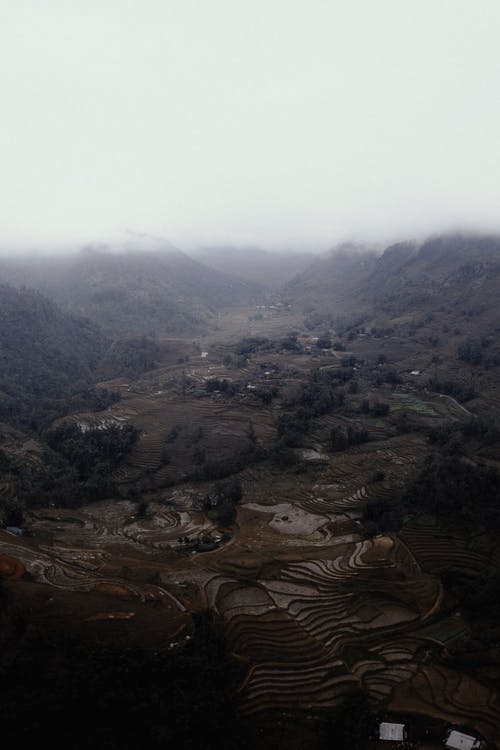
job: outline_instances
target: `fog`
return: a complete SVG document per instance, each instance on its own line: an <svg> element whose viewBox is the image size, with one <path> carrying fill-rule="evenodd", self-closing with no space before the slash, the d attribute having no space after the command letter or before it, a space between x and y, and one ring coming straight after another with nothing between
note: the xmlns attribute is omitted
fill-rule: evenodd
<svg viewBox="0 0 500 750"><path fill-rule="evenodd" d="M500 193L500 56L497 39L500 17L498 0L419 0L209 0L45 0L5 0L0 3L0 197L1 201L0 246L7 249L68 247L92 242L115 241L130 231L163 237L185 250L201 245L263 246L269 248L320 249L345 240L382 242L449 229L500 231L498 200Z"/></svg>

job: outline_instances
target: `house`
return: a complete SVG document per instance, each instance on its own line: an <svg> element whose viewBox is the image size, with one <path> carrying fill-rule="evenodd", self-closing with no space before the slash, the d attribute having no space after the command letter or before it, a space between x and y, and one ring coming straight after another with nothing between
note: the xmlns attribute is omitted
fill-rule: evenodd
<svg viewBox="0 0 500 750"><path fill-rule="evenodd" d="M456 730L450 730L445 742L445 747L455 750L480 750L484 747L484 743L475 737Z"/></svg>
<svg viewBox="0 0 500 750"><path fill-rule="evenodd" d="M397 723L381 722L379 728L379 739L389 741L404 741L407 736L406 728L404 724Z"/></svg>

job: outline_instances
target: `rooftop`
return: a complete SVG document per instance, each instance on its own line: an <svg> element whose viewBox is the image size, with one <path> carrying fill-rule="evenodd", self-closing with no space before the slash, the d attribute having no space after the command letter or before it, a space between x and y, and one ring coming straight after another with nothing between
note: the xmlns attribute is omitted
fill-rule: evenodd
<svg viewBox="0 0 500 750"><path fill-rule="evenodd" d="M382 722L379 728L379 739L383 740L394 741L403 741L405 738L405 724Z"/></svg>
<svg viewBox="0 0 500 750"><path fill-rule="evenodd" d="M474 737L456 730L452 730L448 736L445 743L445 747L455 750L475 750L480 748L482 744L481 741Z"/></svg>

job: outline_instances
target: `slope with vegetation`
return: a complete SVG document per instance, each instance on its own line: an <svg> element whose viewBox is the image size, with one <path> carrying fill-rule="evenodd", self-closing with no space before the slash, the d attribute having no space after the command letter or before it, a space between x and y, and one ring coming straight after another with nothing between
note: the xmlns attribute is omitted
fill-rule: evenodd
<svg viewBox="0 0 500 750"><path fill-rule="evenodd" d="M125 249L119 250L104 247L86 249L75 255L19 260L3 259L0 265L3 278L15 284L25 284L36 288L55 301L66 311L89 318L100 325L107 335L158 335L190 333L206 330L208 321L214 320L216 312L223 307L246 304L261 293L261 288L257 283L240 279L205 266L177 250L163 247L152 249Z"/></svg>
<svg viewBox="0 0 500 750"><path fill-rule="evenodd" d="M463 322L466 328L484 328L485 320L491 323L500 272L500 238L480 235L444 235L432 238L420 243L413 242L399 243L377 253L362 247L342 246L316 261L309 269L292 280L285 288L286 297L304 310L309 318L326 319L347 325L360 319L370 324L375 321L420 325L425 316L433 315L445 325L454 319L456 328Z"/></svg>
<svg viewBox="0 0 500 750"><path fill-rule="evenodd" d="M25 423L42 413L57 412L72 394L89 388L94 381L95 371L106 350L106 340L96 325L87 320L67 315L36 291L25 289L15 289L5 285L0 288L0 419Z"/></svg>

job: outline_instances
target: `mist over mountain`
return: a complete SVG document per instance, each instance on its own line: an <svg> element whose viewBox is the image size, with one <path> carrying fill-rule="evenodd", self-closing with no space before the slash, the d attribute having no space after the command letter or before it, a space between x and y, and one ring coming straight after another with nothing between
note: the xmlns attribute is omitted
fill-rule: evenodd
<svg viewBox="0 0 500 750"><path fill-rule="evenodd" d="M446 304L452 311L462 304L472 309L492 308L498 280L500 257L500 239L496 236L473 234L445 234L420 242L409 240L382 249L375 245L344 243L320 255L268 252L260 249L240 250L230 248L200 249L194 258L168 245L143 239L118 247L93 246L72 254L27 256L5 256L0 259L0 280L15 285L37 289L67 313L87 318L100 326L102 333L109 336L165 335L191 334L208 331L215 326L217 311L263 301L266 293L279 290L294 307L314 316L396 315L443 310Z"/></svg>
<svg viewBox="0 0 500 750"><path fill-rule="evenodd" d="M284 293L290 300L304 308L309 308L317 304L329 304L340 307L344 305L351 307L353 293L373 271L376 267L377 251L368 246L349 243L343 243L315 259L309 267L288 282L284 287Z"/></svg>
<svg viewBox="0 0 500 750"><path fill-rule="evenodd" d="M191 256L201 262L222 272L234 275L246 280L257 283L268 289L276 289L309 267L314 258L314 254L310 252L286 251L272 252L259 248L208 247L189 252Z"/></svg>
<svg viewBox="0 0 500 750"><path fill-rule="evenodd" d="M143 3L119 0L24 0L0 3L0 198L0 682L1 749L38 747L45 736L56 750L375 750L391 745L419 750L500 750L500 61L498 0L352 0L251 0L147 0Z"/></svg>
<svg viewBox="0 0 500 750"><path fill-rule="evenodd" d="M0 261L0 278L12 284L33 287L52 299L63 309L70 313L86 317L95 322L109 335L158 335L188 333L206 330L217 311L223 307L245 304L258 297L263 289L256 282L238 278L206 266L171 247L149 247L145 249L137 246L121 248L91 247L74 254L53 256L3 257Z"/></svg>
<svg viewBox="0 0 500 750"><path fill-rule="evenodd" d="M430 238L422 242L408 241L393 245L380 252L357 246L341 246L315 261L308 269L291 280L284 288L286 298L309 313L337 315L364 315L370 317L383 315L389 318L434 313L460 316L471 310L490 318L496 315L495 301L499 291L500 265L500 237L469 234L447 234Z"/></svg>
<svg viewBox="0 0 500 750"><path fill-rule="evenodd" d="M364 297L392 314L421 306L437 308L446 304L455 307L458 313L462 305L464 309L480 305L494 312L494 301L498 285L500 269L500 236L450 234L433 237L420 244L414 243L400 244L387 249L377 262L373 275L366 282L362 293Z"/></svg>

